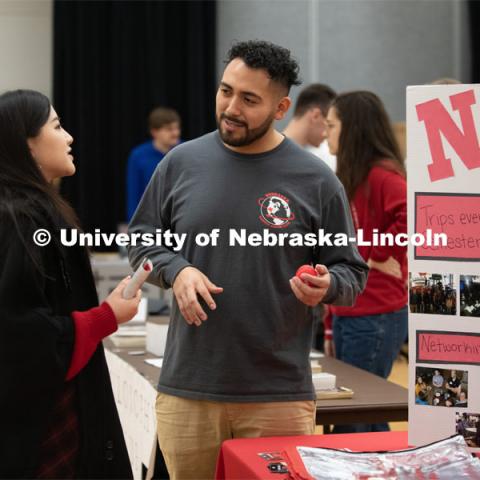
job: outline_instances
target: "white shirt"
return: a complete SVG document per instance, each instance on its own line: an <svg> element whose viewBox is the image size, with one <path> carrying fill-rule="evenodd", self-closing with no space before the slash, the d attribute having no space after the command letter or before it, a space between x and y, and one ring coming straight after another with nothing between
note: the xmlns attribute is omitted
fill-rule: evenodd
<svg viewBox="0 0 480 480"><path fill-rule="evenodd" d="M335 172L336 170L336 156L330 154L329 148L326 140L324 140L319 147L314 147L308 144L305 148L309 151L317 156L322 160Z"/></svg>

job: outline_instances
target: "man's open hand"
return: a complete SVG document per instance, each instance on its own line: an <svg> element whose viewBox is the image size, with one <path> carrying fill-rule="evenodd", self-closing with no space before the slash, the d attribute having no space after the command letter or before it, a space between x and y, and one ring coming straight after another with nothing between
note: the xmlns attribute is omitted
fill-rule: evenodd
<svg viewBox="0 0 480 480"><path fill-rule="evenodd" d="M189 325L194 324L200 326L208 317L197 299L199 294L211 310L216 310L216 305L211 295L223 292L223 288L218 287L214 284L199 270L193 267L186 267L180 271L175 279L173 286L173 291L182 314Z"/></svg>

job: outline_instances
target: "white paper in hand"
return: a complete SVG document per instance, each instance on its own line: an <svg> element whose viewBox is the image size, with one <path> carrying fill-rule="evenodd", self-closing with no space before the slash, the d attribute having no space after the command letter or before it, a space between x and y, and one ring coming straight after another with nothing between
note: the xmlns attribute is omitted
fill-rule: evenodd
<svg viewBox="0 0 480 480"><path fill-rule="evenodd" d="M151 261L147 258L145 258L132 277L129 281L123 292L123 299L129 299L133 298L146 280L153 269L153 265Z"/></svg>

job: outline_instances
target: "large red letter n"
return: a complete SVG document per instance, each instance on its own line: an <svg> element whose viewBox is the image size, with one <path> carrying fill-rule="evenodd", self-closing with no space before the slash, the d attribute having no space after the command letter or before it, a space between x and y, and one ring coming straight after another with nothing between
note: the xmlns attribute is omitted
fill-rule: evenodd
<svg viewBox="0 0 480 480"><path fill-rule="evenodd" d="M480 151L471 106L476 103L473 89L464 92L450 96L450 102L453 109L459 111L463 133L457 126L441 102L437 99L416 105L417 116L419 120L424 122L432 158L432 163L428 165L430 180L434 181L454 176L451 159L446 158L440 134L441 132L467 168L472 169L480 167Z"/></svg>

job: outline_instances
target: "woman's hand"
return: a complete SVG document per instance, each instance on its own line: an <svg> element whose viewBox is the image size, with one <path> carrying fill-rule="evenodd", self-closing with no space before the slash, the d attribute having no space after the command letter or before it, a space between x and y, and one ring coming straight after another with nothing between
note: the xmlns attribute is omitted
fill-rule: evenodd
<svg viewBox="0 0 480 480"><path fill-rule="evenodd" d="M335 347L333 339L324 339L324 352L325 356L331 357L335 357L336 356Z"/></svg>
<svg viewBox="0 0 480 480"><path fill-rule="evenodd" d="M111 308L119 325L127 322L133 318L137 312L142 293L140 289L137 292L135 296L131 299L124 299L122 295L124 290L130 279L131 278L126 276L108 296L105 300Z"/></svg>

